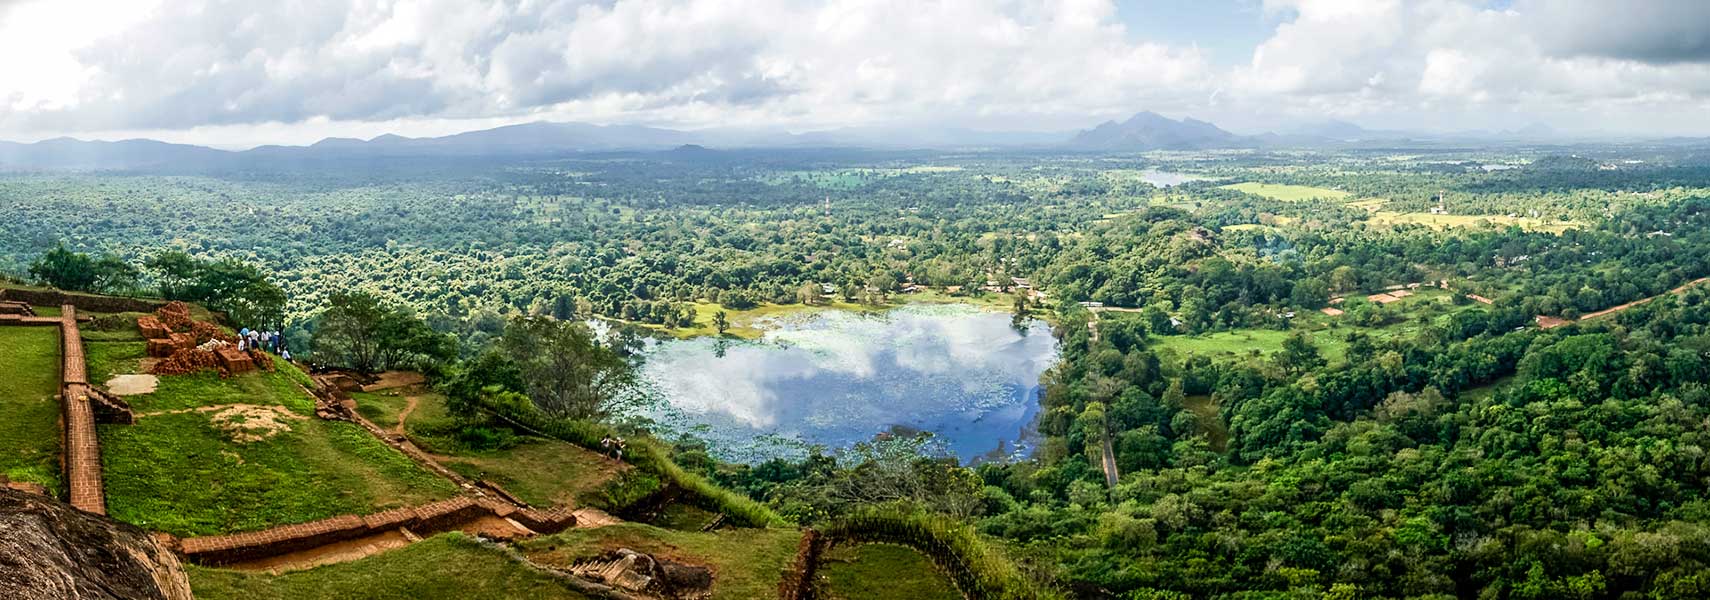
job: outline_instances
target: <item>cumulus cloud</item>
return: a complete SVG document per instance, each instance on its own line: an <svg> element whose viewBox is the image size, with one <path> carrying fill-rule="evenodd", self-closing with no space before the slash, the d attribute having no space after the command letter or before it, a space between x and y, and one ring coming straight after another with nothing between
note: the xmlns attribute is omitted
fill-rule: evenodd
<svg viewBox="0 0 1710 600"><path fill-rule="evenodd" d="M0 3L0 53L32 59L0 61L0 135L120 131L187 132L201 142L229 134L280 137L285 130L346 135L398 131L431 134L535 119L641 123L670 126L773 125L797 128L849 125L944 124L1023 129L1074 127L1143 110L1265 125L1269 116L1369 116L1406 126L1470 116L1501 120L1520 113L1596 115L1666 127L1708 108L1710 74L1710 3L1699 1L1516 0L1510 5L1481 0L1263 0L1265 18L1275 29L1241 65L1215 64L1194 47L1142 40L1124 27L1111 0L527 0L304 0L264 3L218 0L130 1L107 4L54 0Z"/></svg>
<svg viewBox="0 0 1710 600"><path fill-rule="evenodd" d="M708 0L532 1L470 2L462 0L308 0L278 3L209 1L167 2L123 32L93 41L73 54L86 73L67 102L0 114L0 126L11 129L167 129L243 123L384 120L414 117L455 119L574 112L638 116L651 121L707 121L729 116L826 122L959 112L1017 114L1123 110L1166 89L1171 96L1201 84L1208 70L1197 50L1127 40L1109 2L1025 0L998 3L958 0L923 2L900 0L811 2L759 0L737 4Z"/></svg>
<svg viewBox="0 0 1710 600"><path fill-rule="evenodd" d="M1251 61L1231 73L1235 92L1250 103L1266 103L1301 113L1342 115L1443 113L1453 115L1605 113L1689 115L1701 110L1710 92L1710 27L1710 2L1615 3L1544 0L1526 1L1504 8L1470 0L1266 0L1266 10L1290 16L1255 50Z"/></svg>
<svg viewBox="0 0 1710 600"><path fill-rule="evenodd" d="M1535 19L1537 32L1544 47L1552 53L1569 56L1601 57L1655 64L1701 63L1710 62L1710 3L1702 0L1649 0L1641 2L1613 2L1602 0L1526 0L1516 8Z"/></svg>

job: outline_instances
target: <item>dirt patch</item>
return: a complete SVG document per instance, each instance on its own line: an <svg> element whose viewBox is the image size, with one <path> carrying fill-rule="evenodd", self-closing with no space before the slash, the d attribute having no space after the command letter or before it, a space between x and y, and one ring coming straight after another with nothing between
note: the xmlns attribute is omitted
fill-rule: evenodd
<svg viewBox="0 0 1710 600"><path fill-rule="evenodd" d="M224 432L236 443L248 443L266 440L291 429L288 420L306 420L307 417L293 413L283 407L247 405L240 405L229 406L213 414L210 420L214 427Z"/></svg>
<svg viewBox="0 0 1710 600"><path fill-rule="evenodd" d="M395 530L342 542L335 543L264 559L237 563L227 566L232 569L269 572L275 574L290 571L302 570L325 565L353 561L393 549L408 546L412 542L400 531Z"/></svg>
<svg viewBox="0 0 1710 600"><path fill-rule="evenodd" d="M515 539L530 533L527 529L511 522L510 520L490 515L486 515L460 525L457 529L468 534L503 540Z"/></svg>
<svg viewBox="0 0 1710 600"><path fill-rule="evenodd" d="M361 391L370 392L412 386L426 382L425 376L420 373L407 371L386 371L378 375L373 383L361 386Z"/></svg>
<svg viewBox="0 0 1710 600"><path fill-rule="evenodd" d="M594 508L581 508L574 511L576 519L576 528L595 528L624 523L623 520L613 516L601 510Z"/></svg>
<svg viewBox="0 0 1710 600"><path fill-rule="evenodd" d="M244 404L227 404L137 414L137 418L193 412L214 413L210 418L211 425L227 434L232 441L240 444L266 440L290 430L289 420L308 420L307 416L297 414L282 406L267 406Z"/></svg>
<svg viewBox="0 0 1710 600"><path fill-rule="evenodd" d="M119 396L125 396L147 394L156 391L158 383L158 376L147 374L124 374L114 376L105 384L111 394Z"/></svg>

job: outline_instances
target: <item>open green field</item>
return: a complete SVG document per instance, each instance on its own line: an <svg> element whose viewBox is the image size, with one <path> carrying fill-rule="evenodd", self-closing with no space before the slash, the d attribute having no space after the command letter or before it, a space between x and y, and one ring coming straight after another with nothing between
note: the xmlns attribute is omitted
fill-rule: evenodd
<svg viewBox="0 0 1710 600"><path fill-rule="evenodd" d="M1525 217L1510 217L1506 215L1460 215L1417 213L1401 213L1389 211L1375 211L1369 222L1382 225L1393 224L1422 224L1439 230L1456 228L1506 227L1513 224L1529 231L1539 231L1559 234L1567 230L1585 227L1581 223L1570 221L1548 220Z"/></svg>
<svg viewBox="0 0 1710 600"><path fill-rule="evenodd" d="M38 327L0 326L0 473L12 480L35 483L45 486L57 497L63 493L58 456L60 451L59 406L57 399L60 381L60 333L58 327Z"/></svg>
<svg viewBox="0 0 1710 600"><path fill-rule="evenodd" d="M638 523L626 523L591 529L577 529L520 542L519 548L535 562L562 568L623 547L673 560L706 566L714 572L712 600L745 600L776 597L781 575L793 559L802 532L792 529L728 529L705 533L675 531Z"/></svg>
<svg viewBox="0 0 1710 600"><path fill-rule="evenodd" d="M416 405L404 419L405 433L447 467L467 477L485 479L496 483L530 505L544 507L567 505L583 506L592 503L592 496L627 467L585 449L559 440L523 436L505 447L494 449L474 449L455 437L456 423L446 411L444 395L416 386L369 393L353 393L359 412L382 428L394 429L413 398Z"/></svg>
<svg viewBox="0 0 1710 600"><path fill-rule="evenodd" d="M700 301L693 304L696 314L694 326L669 329L653 324L633 323L629 324L659 331L680 338L717 335L716 328L713 324L714 315L722 309L731 323L726 335L743 339L758 339L762 336L766 319L828 311L878 312L909 304L964 304L990 310L1009 310L1013 308L1014 295L1005 293L983 293L977 296L951 295L938 290L927 290L910 294L892 294L885 305L872 305L835 300L814 305L792 304L763 304L750 309L731 309L717 303Z"/></svg>
<svg viewBox="0 0 1710 600"><path fill-rule="evenodd" d="M927 558L911 548L889 544L862 544L854 546L837 546L830 549L823 556L819 572L825 581L826 598L833 600L960 600L963 596L946 576Z"/></svg>
<svg viewBox="0 0 1710 600"><path fill-rule="evenodd" d="M308 378L294 367L280 361L278 371L250 373L223 379L212 373L161 377L157 392L128 398L139 416L135 425L101 425L100 430L109 509L116 519L182 536L246 531L352 513L367 513L448 498L459 492L453 484L425 470L352 423L324 421L313 417L313 400L300 385ZM88 344L92 377L134 371L142 344L135 342L96 342Z"/></svg>
<svg viewBox="0 0 1710 600"><path fill-rule="evenodd" d="M1434 324L1447 319L1454 313L1479 307L1471 304L1457 306L1449 302L1450 294L1442 289L1420 288L1411 296L1380 308L1387 316L1387 322L1381 326L1367 327L1354 325L1347 315L1332 317L1317 311L1299 311L1289 330L1246 328L1195 335L1153 336L1153 347L1185 354L1269 354L1280 350L1285 339L1295 331L1304 331L1329 362L1336 363L1344 360L1347 344L1344 338L1350 333L1364 333L1378 339L1416 334L1424 325L1418 318L1427 314ZM1107 319L1120 314L1107 312L1102 317ZM1349 294L1351 299L1365 294Z"/></svg>
<svg viewBox="0 0 1710 600"><path fill-rule="evenodd" d="M1341 200L1351 196L1349 192L1318 187L1282 184L1276 184L1252 182L1243 182L1222 187L1277 200L1286 201L1299 201L1315 199Z"/></svg>
<svg viewBox="0 0 1710 600"><path fill-rule="evenodd" d="M370 600L579 600L587 597L571 591L553 577L512 561L501 552L460 533L448 533L360 560L277 575L187 566L193 593L202 600L339 600L360 598Z"/></svg>

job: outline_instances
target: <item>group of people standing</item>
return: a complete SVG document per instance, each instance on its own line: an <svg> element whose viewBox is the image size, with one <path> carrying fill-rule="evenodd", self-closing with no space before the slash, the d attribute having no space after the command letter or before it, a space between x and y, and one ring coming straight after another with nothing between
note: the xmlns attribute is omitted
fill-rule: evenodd
<svg viewBox="0 0 1710 600"><path fill-rule="evenodd" d="M602 439L600 443L605 453L613 458L621 461L623 458L623 453L627 443L620 437L607 436Z"/></svg>
<svg viewBox="0 0 1710 600"><path fill-rule="evenodd" d="M246 327L239 330L237 346L239 351L256 350L263 350L277 354L286 361L291 360L291 356L285 340L279 331L273 331L253 330Z"/></svg>

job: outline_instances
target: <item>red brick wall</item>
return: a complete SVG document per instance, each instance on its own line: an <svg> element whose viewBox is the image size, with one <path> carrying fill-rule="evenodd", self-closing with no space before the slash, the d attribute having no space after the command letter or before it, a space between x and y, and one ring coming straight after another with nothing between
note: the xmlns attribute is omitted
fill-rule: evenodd
<svg viewBox="0 0 1710 600"><path fill-rule="evenodd" d="M364 516L346 515L300 524L282 526L262 531L182 539L180 543L185 556L204 564L225 564L270 557L406 527L419 535L450 530L483 516L510 517L539 533L554 533L572 527L576 520L568 509L543 513L518 509L510 504L491 499L458 497L415 507L399 508Z"/></svg>
<svg viewBox="0 0 1710 600"><path fill-rule="evenodd" d="M106 514L100 450L93 408L90 403L84 350L76 320L76 307L68 304L63 306L60 321L62 332L62 388L61 392L64 423L64 463L71 504L78 509L97 514Z"/></svg>
<svg viewBox="0 0 1710 600"><path fill-rule="evenodd" d="M784 600L812 600L814 588L813 582L823 544L819 532L813 529L806 529L798 546L798 551L790 568L784 575L779 584L779 599Z"/></svg>

